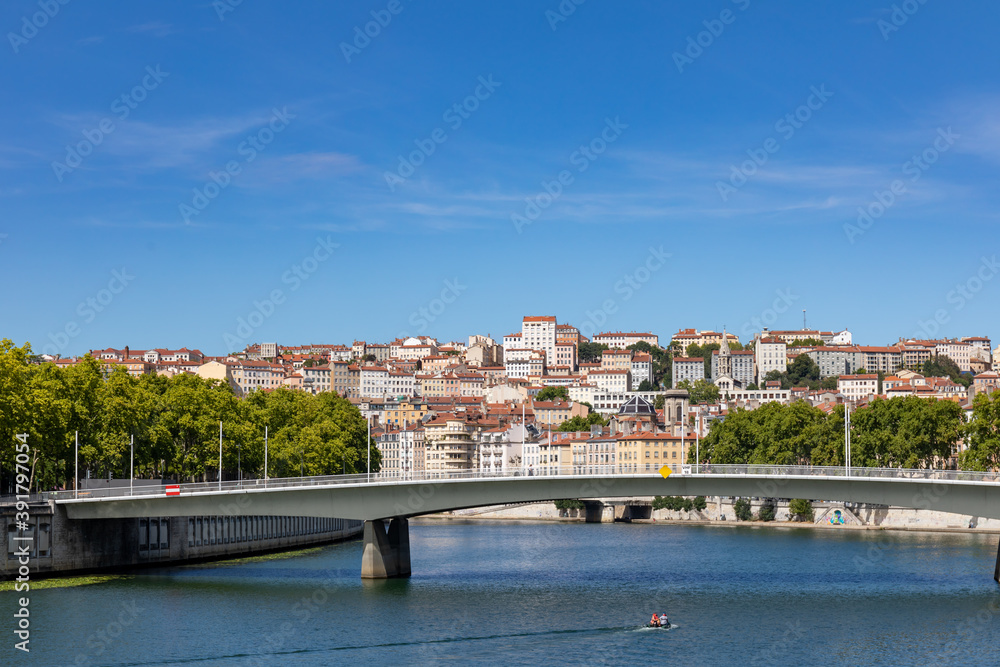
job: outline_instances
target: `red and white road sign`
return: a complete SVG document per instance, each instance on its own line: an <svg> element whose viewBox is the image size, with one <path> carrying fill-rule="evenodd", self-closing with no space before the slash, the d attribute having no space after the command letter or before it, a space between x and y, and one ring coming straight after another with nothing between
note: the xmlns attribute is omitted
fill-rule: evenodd
<svg viewBox="0 0 1000 667"><path fill-rule="evenodd" d="M180 496L180 490L179 485L167 485L165 488L165 496Z"/></svg>

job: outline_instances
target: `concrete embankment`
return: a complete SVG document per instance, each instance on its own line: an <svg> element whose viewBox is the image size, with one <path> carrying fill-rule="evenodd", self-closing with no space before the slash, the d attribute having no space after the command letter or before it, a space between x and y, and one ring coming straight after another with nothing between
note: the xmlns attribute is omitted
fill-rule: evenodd
<svg viewBox="0 0 1000 667"><path fill-rule="evenodd" d="M775 522L755 522L755 525L784 525L801 527L961 532L1000 533L1000 520L919 509L850 503L818 502L813 504L814 518L812 522L791 521L787 501L777 501L775 505ZM584 511L558 510L552 502L497 506L429 515L420 518L447 519L566 521L584 521ZM746 522L737 522L733 504L734 498L707 498L708 507L702 511L654 510L650 519L635 519L634 523L664 523L684 525L745 526ZM752 500L751 507L753 514L757 514L763 502L759 500ZM612 521L613 512L610 505L603 514L602 521ZM636 499L637 502L651 503L652 499Z"/></svg>

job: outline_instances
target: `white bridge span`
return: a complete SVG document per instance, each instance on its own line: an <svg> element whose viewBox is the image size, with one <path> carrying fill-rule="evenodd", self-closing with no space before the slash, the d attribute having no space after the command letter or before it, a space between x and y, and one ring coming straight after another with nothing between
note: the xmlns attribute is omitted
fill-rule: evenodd
<svg viewBox="0 0 1000 667"><path fill-rule="evenodd" d="M470 472L413 476L353 475L180 485L167 492L164 487L103 490L88 496L71 491L51 495L71 519L189 516L222 514L327 517L366 520L362 577L409 576L409 548L407 518L430 513L499 504L566 499L587 499L650 496L745 496L833 500L916 508L1000 519L1000 476L994 473L935 470L869 469L835 467L702 465L685 467L670 474L622 472L618 467L588 467L586 473L527 475L523 469L501 475ZM387 534L383 520L392 519Z"/></svg>

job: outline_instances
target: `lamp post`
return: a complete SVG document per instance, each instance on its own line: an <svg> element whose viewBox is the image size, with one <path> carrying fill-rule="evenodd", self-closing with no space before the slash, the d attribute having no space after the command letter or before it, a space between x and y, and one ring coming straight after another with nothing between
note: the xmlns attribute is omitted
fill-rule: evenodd
<svg viewBox="0 0 1000 667"><path fill-rule="evenodd" d="M78 498L78 486L79 482L78 467L78 431L75 431L75 451L74 494L74 498Z"/></svg>
<svg viewBox="0 0 1000 667"><path fill-rule="evenodd" d="M218 473L218 488L221 492L222 488L222 422L220 419L219 428L219 450Z"/></svg>
<svg viewBox="0 0 1000 667"><path fill-rule="evenodd" d="M695 470L696 474L700 472L700 429L701 413L700 407L696 416L696 465Z"/></svg>
<svg viewBox="0 0 1000 667"><path fill-rule="evenodd" d="M266 489L268 477L268 427L266 424L265 429L265 452L264 481L264 485Z"/></svg>
<svg viewBox="0 0 1000 667"><path fill-rule="evenodd" d="M133 488L134 466L134 435L131 435L130 440L130 496L134 495L133 494Z"/></svg>
<svg viewBox="0 0 1000 667"><path fill-rule="evenodd" d="M371 447L371 416L369 410L369 414L367 417L367 481L370 482L370 477L371 473L370 469Z"/></svg>
<svg viewBox="0 0 1000 667"><path fill-rule="evenodd" d="M851 447L850 438L851 434L850 427L850 404L845 402L845 473L846 477L850 477L850 469Z"/></svg>
<svg viewBox="0 0 1000 667"><path fill-rule="evenodd" d="M241 454L242 444L238 442L238 485L240 489L242 486L241 459Z"/></svg>

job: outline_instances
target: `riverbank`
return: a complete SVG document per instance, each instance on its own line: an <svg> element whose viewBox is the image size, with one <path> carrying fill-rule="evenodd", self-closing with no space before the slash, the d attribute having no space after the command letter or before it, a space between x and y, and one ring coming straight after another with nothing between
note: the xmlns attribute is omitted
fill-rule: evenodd
<svg viewBox="0 0 1000 667"><path fill-rule="evenodd" d="M1000 533L1000 521L927 510L858 504L818 503L814 504L814 522L790 521L786 503L777 503L776 521L737 521L731 500L712 498L704 511L655 510L650 519L632 519L630 523L645 524L731 527L767 527L810 528L828 530L887 530L921 532L960 533L995 535ZM433 521L440 520L579 522L585 521L582 510L568 512L556 509L552 501L512 506L498 506L426 515L419 518ZM602 519L606 522L612 521L610 505ZM754 501L751 508L755 515L758 511L762 502Z"/></svg>

